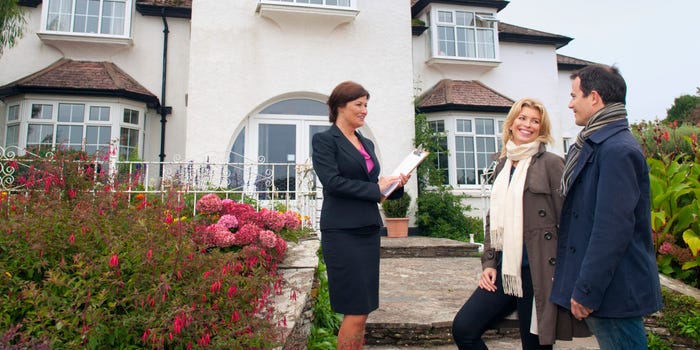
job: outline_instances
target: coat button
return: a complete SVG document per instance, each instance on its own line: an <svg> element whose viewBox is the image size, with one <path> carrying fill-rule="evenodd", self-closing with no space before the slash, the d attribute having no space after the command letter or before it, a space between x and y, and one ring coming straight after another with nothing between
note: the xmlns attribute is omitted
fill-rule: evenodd
<svg viewBox="0 0 700 350"><path fill-rule="evenodd" d="M493 259L494 257L494 255L493 251L488 251L487 256L488 259Z"/></svg>
<svg viewBox="0 0 700 350"><path fill-rule="evenodd" d="M542 217L546 216L546 211L544 209L540 209L538 212L538 214L541 218Z"/></svg>
<svg viewBox="0 0 700 350"><path fill-rule="evenodd" d="M576 248L572 246L570 246L569 249L571 253L575 253L576 252Z"/></svg>
<svg viewBox="0 0 700 350"><path fill-rule="evenodd" d="M556 259L552 257L551 259L550 257L548 261L550 265L555 265L556 263Z"/></svg>
<svg viewBox="0 0 700 350"><path fill-rule="evenodd" d="M547 231L546 233L545 231L544 238L547 240L551 240L552 238L552 233Z"/></svg>
<svg viewBox="0 0 700 350"><path fill-rule="evenodd" d="M574 211L572 214L574 218L578 218L578 213Z"/></svg>

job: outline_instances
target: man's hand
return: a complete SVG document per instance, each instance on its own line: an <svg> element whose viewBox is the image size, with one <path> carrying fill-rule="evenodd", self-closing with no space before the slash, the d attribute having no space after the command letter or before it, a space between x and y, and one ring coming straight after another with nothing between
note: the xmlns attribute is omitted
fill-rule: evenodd
<svg viewBox="0 0 700 350"><path fill-rule="evenodd" d="M571 305L571 311L575 318L579 320L581 320L589 316L590 314L593 310L577 302L576 302L572 297L570 301Z"/></svg>

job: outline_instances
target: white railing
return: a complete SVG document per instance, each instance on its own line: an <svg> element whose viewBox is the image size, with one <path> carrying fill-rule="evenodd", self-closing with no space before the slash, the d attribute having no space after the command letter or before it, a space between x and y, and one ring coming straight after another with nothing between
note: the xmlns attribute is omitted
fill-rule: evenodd
<svg viewBox="0 0 700 350"><path fill-rule="evenodd" d="M182 161L163 162L145 161L120 161L111 157L103 161L96 159L84 163L105 174L110 178L125 185L118 189L131 195L162 193L172 190L194 195L194 204L199 196L210 193L217 193L223 197L239 201L252 199L259 209L263 207L272 209L282 205L287 209L296 211L302 215L304 224L317 228L317 197L316 177L311 164L269 163L259 162L225 163ZM28 168L37 162L51 160L51 154L41 157L26 151L0 147L0 192L20 192L25 190L15 178L19 169Z"/></svg>

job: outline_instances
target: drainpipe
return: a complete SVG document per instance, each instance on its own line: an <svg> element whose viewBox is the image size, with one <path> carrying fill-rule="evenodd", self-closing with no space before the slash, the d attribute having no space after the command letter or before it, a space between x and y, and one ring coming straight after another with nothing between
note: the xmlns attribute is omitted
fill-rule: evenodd
<svg viewBox="0 0 700 350"><path fill-rule="evenodd" d="M162 104L158 107L158 111L161 116L160 123L161 121L161 136L159 160L160 160L159 167L159 176L162 180L163 174L163 163L166 156L164 152L165 144L166 116L172 113L172 107L167 106L166 103L167 57L168 36L169 32L167 20L165 15L165 11L164 7L161 11L161 15L163 23L163 46L162 69L161 103Z"/></svg>

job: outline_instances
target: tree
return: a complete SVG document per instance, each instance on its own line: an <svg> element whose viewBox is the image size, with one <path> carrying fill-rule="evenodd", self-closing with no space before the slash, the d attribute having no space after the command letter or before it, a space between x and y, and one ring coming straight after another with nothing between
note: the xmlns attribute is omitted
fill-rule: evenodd
<svg viewBox="0 0 700 350"><path fill-rule="evenodd" d="M700 120L700 115L697 114L700 112L700 96L688 95L683 95L674 99L674 104L667 111L667 116L666 121L670 123L671 122L676 121L680 123L685 122L693 123Z"/></svg>
<svg viewBox="0 0 700 350"><path fill-rule="evenodd" d="M23 29L26 22L22 8L19 5L17 0L0 0L0 56L2 56L4 49L13 47L22 36L23 34Z"/></svg>

